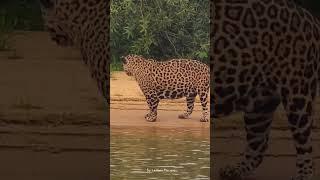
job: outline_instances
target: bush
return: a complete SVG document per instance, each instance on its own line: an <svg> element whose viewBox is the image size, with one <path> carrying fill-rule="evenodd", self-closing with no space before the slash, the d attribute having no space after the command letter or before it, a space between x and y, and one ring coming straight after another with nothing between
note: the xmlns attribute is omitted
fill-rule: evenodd
<svg viewBox="0 0 320 180"><path fill-rule="evenodd" d="M111 51L116 61L118 62L119 57L128 54L136 54L158 59L179 58L187 58L198 59L203 61L207 61L209 48L209 0L113 0L111 4Z"/></svg>
<svg viewBox="0 0 320 180"><path fill-rule="evenodd" d="M0 3L0 50L7 50L11 48L9 42L10 34L15 30L43 30L43 23L41 18L41 14L39 4L34 0L2 0Z"/></svg>
<svg viewBox="0 0 320 180"><path fill-rule="evenodd" d="M6 17L5 13L4 11L0 9L0 51L2 51L10 49L9 44L9 40L10 34L13 30L13 28L11 24Z"/></svg>
<svg viewBox="0 0 320 180"><path fill-rule="evenodd" d="M43 23L41 15L40 6L37 0L1 0L0 5L0 9L1 15L0 13L1 18L5 19L6 23L6 26L10 26L12 29L17 30L43 30ZM1 25L0 29L4 27L2 26Z"/></svg>

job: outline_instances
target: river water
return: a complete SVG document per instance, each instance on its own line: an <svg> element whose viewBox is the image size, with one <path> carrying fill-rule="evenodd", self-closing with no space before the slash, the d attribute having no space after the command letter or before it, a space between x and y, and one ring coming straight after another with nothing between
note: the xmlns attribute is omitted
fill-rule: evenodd
<svg viewBox="0 0 320 180"><path fill-rule="evenodd" d="M187 179L202 180L209 179L210 169L210 150L209 129L206 129L206 133L201 130L186 130L186 128L164 129L154 127L134 128L112 128L111 133L111 142L110 146L111 150L111 179L114 180L132 179L143 180L156 180Z"/></svg>

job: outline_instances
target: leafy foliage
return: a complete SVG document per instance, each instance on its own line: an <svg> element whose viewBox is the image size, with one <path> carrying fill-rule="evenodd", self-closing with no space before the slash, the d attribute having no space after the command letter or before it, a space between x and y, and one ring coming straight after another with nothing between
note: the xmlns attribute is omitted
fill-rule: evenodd
<svg viewBox="0 0 320 180"><path fill-rule="evenodd" d="M0 5L0 50L7 50L11 48L9 42L10 34L15 30L43 30L43 23L41 18L41 14L38 2L34 0L1 0Z"/></svg>
<svg viewBox="0 0 320 180"><path fill-rule="evenodd" d="M0 12L0 51L4 50L8 50L9 48L9 40L10 34L13 30L13 28L10 22L9 23L5 15L3 10L1 11Z"/></svg>
<svg viewBox="0 0 320 180"><path fill-rule="evenodd" d="M209 0L113 0L111 4L111 50L117 62L120 56L131 53L159 59L178 58L191 58L205 61L208 57L209 45Z"/></svg>
<svg viewBox="0 0 320 180"><path fill-rule="evenodd" d="M111 0L111 37L112 63L119 63L119 57L130 53L143 55L147 57L153 57L158 59L177 58L192 58L207 61L208 57L209 41L209 0ZM0 0L0 50L8 48L7 42L9 37L8 34L14 30L43 30L43 25L38 0ZM293 0L298 4L309 10L316 15L320 15L320 0Z"/></svg>
<svg viewBox="0 0 320 180"><path fill-rule="evenodd" d="M42 30L43 28L43 23L42 21L40 8L39 4L37 0L1 0L0 5L0 18L2 18L6 20L6 26L10 26L12 29L17 30Z"/></svg>

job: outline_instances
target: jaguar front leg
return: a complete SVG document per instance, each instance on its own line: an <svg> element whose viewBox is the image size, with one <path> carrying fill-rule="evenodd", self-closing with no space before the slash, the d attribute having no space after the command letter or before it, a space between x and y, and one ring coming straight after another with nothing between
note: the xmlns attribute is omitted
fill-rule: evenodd
<svg viewBox="0 0 320 180"><path fill-rule="evenodd" d="M145 115L145 117L146 121L151 122L155 122L157 119L157 108L160 100L159 99L156 95L157 94L153 94L149 95L146 95L146 99L149 107L149 113Z"/></svg>

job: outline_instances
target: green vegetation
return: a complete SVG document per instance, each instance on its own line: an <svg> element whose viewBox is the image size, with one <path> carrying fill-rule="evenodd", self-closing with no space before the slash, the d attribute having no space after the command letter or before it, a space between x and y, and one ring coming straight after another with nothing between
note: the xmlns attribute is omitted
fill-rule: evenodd
<svg viewBox="0 0 320 180"><path fill-rule="evenodd" d="M116 71L122 71L123 70L121 61L118 60L117 62L117 58L113 55L112 56L112 60L110 64L110 70L111 72Z"/></svg>
<svg viewBox="0 0 320 180"><path fill-rule="evenodd" d="M129 54L136 54L158 59L179 58L189 58L198 59L204 61L208 61L209 39L209 0L143 0L139 1L135 0L113 0L111 4L111 51L115 59L114 62L119 62L119 57Z"/></svg>
<svg viewBox="0 0 320 180"><path fill-rule="evenodd" d="M42 30L43 28L43 23L40 9L39 4L37 0L1 0L0 5L0 20L1 18L2 22L0 25L0 29L4 28L9 27L13 30L25 30L29 31L38 30Z"/></svg>
<svg viewBox="0 0 320 180"><path fill-rule="evenodd" d="M9 48L9 40L10 34L12 31L11 27L6 26L5 21L6 20L2 17L0 17L0 28L1 26L0 31L0 51L8 50Z"/></svg>
<svg viewBox="0 0 320 180"><path fill-rule="evenodd" d="M110 30L111 36L111 47L112 59L111 70L121 70L121 63L119 57L129 54L137 54L161 60L171 58L190 58L208 62L209 38L209 0L112 0L111 7L111 26ZM11 48L9 42L10 34L16 30L26 30L30 31L37 30L43 30L43 23L38 0L1 0L0 5L0 50L7 50ZM320 0L293 0L307 9L308 9L316 15L320 15Z"/></svg>
<svg viewBox="0 0 320 180"><path fill-rule="evenodd" d="M37 1L33 0L1 0L0 5L0 51L7 50L11 49L10 45L9 40L11 33L15 30L26 30L30 31L35 30L42 30L43 28L40 9Z"/></svg>

